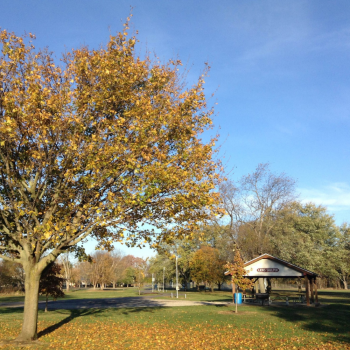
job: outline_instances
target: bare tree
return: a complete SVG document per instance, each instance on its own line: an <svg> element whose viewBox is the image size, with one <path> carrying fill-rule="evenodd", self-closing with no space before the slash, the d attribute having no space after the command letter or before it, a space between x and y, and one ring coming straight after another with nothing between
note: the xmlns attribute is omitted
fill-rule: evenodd
<svg viewBox="0 0 350 350"><path fill-rule="evenodd" d="M66 285L66 292L68 292L70 287L71 280L73 267L73 262L72 264L70 254L69 252L65 252L60 256L59 261L58 259L59 264L63 266L64 276L65 281Z"/></svg>
<svg viewBox="0 0 350 350"><path fill-rule="evenodd" d="M117 283L121 282L125 268L126 268L124 263L123 262L123 254L119 251L113 251L111 254L112 260L113 262L111 268L111 281L113 285L113 288L115 288Z"/></svg>
<svg viewBox="0 0 350 350"><path fill-rule="evenodd" d="M275 217L278 212L295 199L295 181L284 173L278 174L272 173L269 168L269 164L259 164L253 173L243 176L239 182L235 183L229 180L220 185L223 207L229 218L229 228L231 233L231 237L239 246L242 241L250 236L249 242L254 242L255 247L251 254L254 255L259 255L263 253L267 246L269 241L269 236L276 222ZM255 256L244 257L251 258Z"/></svg>
<svg viewBox="0 0 350 350"><path fill-rule="evenodd" d="M229 219L229 228L233 233L235 226L235 224L240 221L241 216L242 209L241 211L240 194L240 188L231 180L228 179L220 184L219 187L222 201L222 205L226 215L228 215Z"/></svg>
<svg viewBox="0 0 350 350"><path fill-rule="evenodd" d="M81 284L84 284L85 288L90 284L90 276L91 264L87 261L80 261L76 266L77 270L77 274Z"/></svg>
<svg viewBox="0 0 350 350"><path fill-rule="evenodd" d="M113 278L113 268L114 262L112 257L109 252L97 251L92 256L92 261L90 265L89 277L95 289L98 283L102 289L108 284L112 282Z"/></svg>

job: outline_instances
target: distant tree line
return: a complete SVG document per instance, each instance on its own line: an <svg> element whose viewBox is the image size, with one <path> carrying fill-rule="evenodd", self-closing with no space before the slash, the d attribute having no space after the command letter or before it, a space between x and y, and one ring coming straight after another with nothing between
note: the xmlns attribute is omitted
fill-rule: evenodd
<svg viewBox="0 0 350 350"><path fill-rule="evenodd" d="M75 261L73 255L68 253L61 256L57 264L54 264L54 272L49 264L48 273L43 274L42 280L46 281L41 288L40 293L45 294L51 287L49 286L55 284L60 286L64 285L66 291L69 291L70 287L89 287L102 289L108 287L114 288L124 286L136 286L141 287L146 279L148 265L146 260L130 255L123 256L120 252L97 251L89 257L88 261ZM24 291L24 283L25 277L23 269L19 264L8 261L0 261L0 293L20 291ZM48 274L50 277L50 281L46 282Z"/></svg>
<svg viewBox="0 0 350 350"><path fill-rule="evenodd" d="M74 282L81 286L89 286L102 289L108 287L114 288L123 286L127 287L133 285L141 285L144 281L146 275L147 265L146 260L130 255L123 256L123 254L117 251L110 252L104 251L96 251L91 257L91 261L86 261L80 262L75 265L75 271Z"/></svg>

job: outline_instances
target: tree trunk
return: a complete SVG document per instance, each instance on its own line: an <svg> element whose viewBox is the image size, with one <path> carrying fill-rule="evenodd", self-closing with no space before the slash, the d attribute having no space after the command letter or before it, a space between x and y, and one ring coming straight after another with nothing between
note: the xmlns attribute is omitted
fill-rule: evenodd
<svg viewBox="0 0 350 350"><path fill-rule="evenodd" d="M269 294L271 294L272 290L272 287L271 278L267 278L267 284L268 284L266 292Z"/></svg>
<svg viewBox="0 0 350 350"><path fill-rule="evenodd" d="M315 301L316 305L319 304L318 297L316 278L315 276L314 283L315 297Z"/></svg>
<svg viewBox="0 0 350 350"><path fill-rule="evenodd" d="M46 293L46 298L45 311L46 313L48 310L48 296Z"/></svg>
<svg viewBox="0 0 350 350"><path fill-rule="evenodd" d="M238 287L235 283L234 286L234 293L236 294L235 307L235 313L238 313L238 298L236 293L238 293Z"/></svg>
<svg viewBox="0 0 350 350"><path fill-rule="evenodd" d="M116 283L114 281L113 283L113 289L117 288L116 287Z"/></svg>
<svg viewBox="0 0 350 350"><path fill-rule="evenodd" d="M231 282L232 286L232 300L234 304L235 302L235 297L234 299L235 290L235 286L233 282Z"/></svg>
<svg viewBox="0 0 350 350"><path fill-rule="evenodd" d="M310 279L310 285L311 303L314 303L314 279L312 279L314 278Z"/></svg>
<svg viewBox="0 0 350 350"><path fill-rule="evenodd" d="M223 285L219 282L217 283L218 287L218 291L221 291L221 285Z"/></svg>
<svg viewBox="0 0 350 350"><path fill-rule="evenodd" d="M24 304L23 323L21 332L16 339L18 341L29 341L37 339L37 329L38 307L38 298L39 288L40 274L33 265L29 267L24 267L25 271L25 297Z"/></svg>
<svg viewBox="0 0 350 350"><path fill-rule="evenodd" d="M297 281L298 287L298 293L301 293L302 291L301 280L299 276Z"/></svg>
<svg viewBox="0 0 350 350"><path fill-rule="evenodd" d="M344 286L344 289L347 290L348 289L348 285L346 280L345 277L342 281Z"/></svg>
<svg viewBox="0 0 350 350"><path fill-rule="evenodd" d="M66 283L66 292L69 292L69 281L67 278Z"/></svg>
<svg viewBox="0 0 350 350"><path fill-rule="evenodd" d="M102 283L100 283L100 289L103 290L104 288L104 284Z"/></svg>

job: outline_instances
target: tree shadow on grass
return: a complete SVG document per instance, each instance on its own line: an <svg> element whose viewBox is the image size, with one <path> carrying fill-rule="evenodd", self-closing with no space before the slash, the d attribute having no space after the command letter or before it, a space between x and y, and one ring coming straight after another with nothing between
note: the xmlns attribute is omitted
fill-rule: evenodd
<svg viewBox="0 0 350 350"><path fill-rule="evenodd" d="M109 309L110 312L111 308L107 308L101 309L93 308L95 309L77 309L69 310L69 314L68 316L57 323L46 328L38 333L38 339L55 331L66 324L79 317L94 316L98 315L99 317L103 317L103 313ZM113 308L113 311L118 311L122 310L121 313L125 315L136 313L141 313L143 312L152 313L156 310L153 309L159 309L163 307L136 307L134 308L129 308L125 309L117 308ZM62 314L67 314L65 312L57 310L54 312Z"/></svg>
<svg viewBox="0 0 350 350"><path fill-rule="evenodd" d="M160 306L158 307L141 307L122 309L122 310L121 314L126 315L138 313L154 313L156 310L163 309L165 308Z"/></svg>
<svg viewBox="0 0 350 350"><path fill-rule="evenodd" d="M342 304L335 304L319 308L302 306L298 307L280 307L276 310L276 316L292 323L298 323L301 329L303 329L307 331L320 333L324 337L324 341L330 341L350 343L349 321L350 319L350 305Z"/></svg>
<svg viewBox="0 0 350 350"><path fill-rule="evenodd" d="M87 316L94 315L98 314L102 312L102 310L96 309L88 309L80 310L82 309L78 310L69 310L69 314L68 316L57 323L46 328L38 333L38 338L49 334L53 332L59 328L70 322L75 318ZM57 313L66 314L65 312L55 311Z"/></svg>
<svg viewBox="0 0 350 350"><path fill-rule="evenodd" d="M216 299L200 300L192 300L194 301L198 301L207 302L211 303L209 302L221 302L223 303L232 302L232 297L227 297L229 298L220 298Z"/></svg>
<svg viewBox="0 0 350 350"><path fill-rule="evenodd" d="M14 314L14 313L18 314L22 314L23 312L23 307L0 307L0 313L1 315L10 314Z"/></svg>
<svg viewBox="0 0 350 350"><path fill-rule="evenodd" d="M214 304L213 306L217 307L218 308L224 308L222 307L226 308L232 305L223 304ZM233 305L235 304L231 304Z"/></svg>

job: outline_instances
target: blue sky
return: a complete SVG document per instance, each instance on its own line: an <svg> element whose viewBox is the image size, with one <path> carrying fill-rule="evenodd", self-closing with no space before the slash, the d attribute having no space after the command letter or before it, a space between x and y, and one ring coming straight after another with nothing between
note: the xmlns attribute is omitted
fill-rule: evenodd
<svg viewBox="0 0 350 350"><path fill-rule="evenodd" d="M258 163L270 162L272 171L283 172L296 179L300 199L326 205L338 224L350 220L350 165L349 161L350 91L350 2L315 0L298 1L230 0L213 1L103 0L37 1L1 0L0 27L18 33L31 32L37 35L36 47L47 46L59 56L62 51L84 45L93 48L107 42L109 35L121 30L122 24L133 6L132 30L138 30L140 43L137 48L141 55L147 50L154 51L161 60L179 57L190 71L187 80L189 84L194 83L204 68L204 61L211 65L210 75L207 79L206 90L209 96L215 91L215 97L210 100L214 105L217 101L214 133L220 132L221 155L228 168L234 168L233 178L237 179L242 175L252 171ZM148 255L147 249L137 255Z"/></svg>

